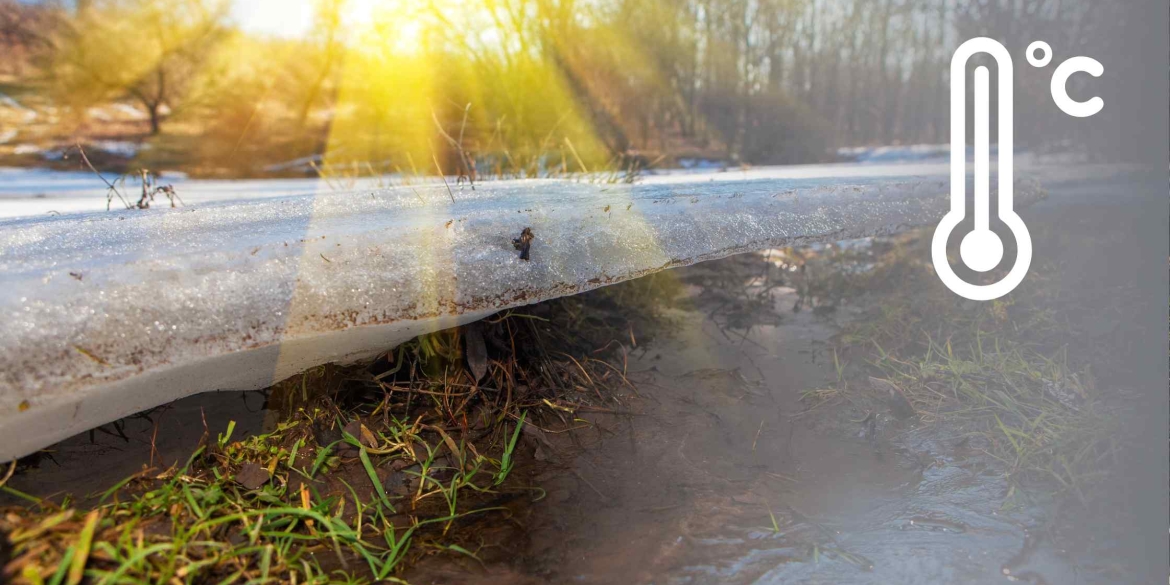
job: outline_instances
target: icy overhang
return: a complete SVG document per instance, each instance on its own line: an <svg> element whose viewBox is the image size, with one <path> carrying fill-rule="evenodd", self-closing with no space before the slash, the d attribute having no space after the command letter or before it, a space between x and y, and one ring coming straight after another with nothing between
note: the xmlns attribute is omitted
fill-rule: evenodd
<svg viewBox="0 0 1170 585"><path fill-rule="evenodd" d="M449 192L442 184L359 192L205 204L189 208L128 211L0 221L0 461L18 457L117 418L202 391L259 389L315 365L369 358L419 334L479 319L499 310L584 291L668 268L766 247L876 235L936 222L946 211L948 189L945 176L727 180L679 177L660 184L604 185L547 180L486 183ZM530 262L520 260L511 242L527 226L535 233ZM1017 185L1017 206L1036 196L1039 189Z"/></svg>

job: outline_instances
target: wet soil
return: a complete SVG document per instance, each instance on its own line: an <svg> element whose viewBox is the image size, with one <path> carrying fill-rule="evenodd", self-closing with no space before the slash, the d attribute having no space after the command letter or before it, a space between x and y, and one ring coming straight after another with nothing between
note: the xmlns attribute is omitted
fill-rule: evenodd
<svg viewBox="0 0 1170 585"><path fill-rule="evenodd" d="M72 437L38 453L20 460L16 473L8 485L40 499L69 494L85 503L127 477L149 467L160 469L182 464L198 446L205 433L212 439L226 430L229 421L235 421L233 438L240 438L262 432L266 422L274 420L274 413L265 409L267 403L266 392L225 392L198 394L118 421ZM12 496L0 494L0 504L18 503Z"/></svg>

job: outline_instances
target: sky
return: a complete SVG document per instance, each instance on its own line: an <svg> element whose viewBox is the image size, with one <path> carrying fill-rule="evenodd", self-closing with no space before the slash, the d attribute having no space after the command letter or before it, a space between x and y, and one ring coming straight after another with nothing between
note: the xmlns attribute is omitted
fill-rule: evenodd
<svg viewBox="0 0 1170 585"><path fill-rule="evenodd" d="M303 35L311 28L314 12L314 0L230 0L232 5L231 20L245 31L252 33L295 38ZM351 18L369 14L376 0L349 0L350 7L347 11ZM46 3L51 0L17 0L23 3L31 4ZM63 0L62 5L75 6L76 0Z"/></svg>
<svg viewBox="0 0 1170 585"><path fill-rule="evenodd" d="M232 18L244 31L277 36L294 37L302 36L308 31L312 24L314 8L312 0L235 0L232 11Z"/></svg>
<svg viewBox="0 0 1170 585"><path fill-rule="evenodd" d="M231 19L246 32L292 38L304 36L312 27L317 0L230 0L232 4ZM380 0L347 0L344 15L345 20L352 25L368 21ZM398 3L392 2L381 2L378 8L383 11Z"/></svg>

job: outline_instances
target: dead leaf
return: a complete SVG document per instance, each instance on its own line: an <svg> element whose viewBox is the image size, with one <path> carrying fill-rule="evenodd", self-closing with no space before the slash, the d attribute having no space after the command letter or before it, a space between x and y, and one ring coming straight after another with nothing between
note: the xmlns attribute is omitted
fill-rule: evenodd
<svg viewBox="0 0 1170 585"><path fill-rule="evenodd" d="M486 346L483 335L482 326L478 323L472 323L464 328L465 352L467 362L469 369L477 382L486 375L488 367L488 360Z"/></svg>
<svg viewBox="0 0 1170 585"><path fill-rule="evenodd" d="M448 448L451 455L461 461L464 459L464 455L460 450L458 446L450 435L445 432L442 428L435 426L428 426L439 434Z"/></svg>
<svg viewBox="0 0 1170 585"><path fill-rule="evenodd" d="M376 436L363 424L358 420L353 420L344 427L343 431L354 437L361 444L367 448L375 448L378 444Z"/></svg>
<svg viewBox="0 0 1170 585"><path fill-rule="evenodd" d="M270 472L256 463L249 462L242 465L240 470L235 474L235 480L247 489L253 490L258 489L268 482L271 478Z"/></svg>

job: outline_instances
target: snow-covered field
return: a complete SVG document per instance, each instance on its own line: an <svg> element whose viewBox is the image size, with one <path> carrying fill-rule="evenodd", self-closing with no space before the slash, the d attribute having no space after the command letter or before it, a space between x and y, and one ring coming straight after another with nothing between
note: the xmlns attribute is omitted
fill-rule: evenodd
<svg viewBox="0 0 1170 585"><path fill-rule="evenodd" d="M107 209L106 186L92 172L0 167L0 218L103 211ZM190 206L208 202L252 199L335 192L334 188L324 181L316 179L204 180L191 180L179 174L164 174L159 183L174 185L182 201ZM122 193L136 201L140 191L139 182L128 179L124 185L119 184ZM355 188L373 188L377 182L363 179ZM116 198L109 207L114 210L123 206ZM105 178L112 182L118 179L117 175L106 174Z"/></svg>
<svg viewBox="0 0 1170 585"><path fill-rule="evenodd" d="M106 211L106 186L92 172L0 167L0 218ZM194 206L210 202L237 201L293 196L327 194L343 191L366 191L402 182L400 177L361 178L345 183L312 178L228 180L202 180L164 174L159 183L173 185L185 205ZM944 161L925 164L895 164L879 165L843 164L760 167L722 171L708 168L689 170L682 169L650 173L641 177L639 183L646 185L774 179L842 179L871 177L943 176L948 168ZM129 179L120 188L125 195L136 200L141 187L136 181ZM122 206L116 198L110 208L116 209ZM106 179L112 182L119 177L107 174ZM441 184L432 179L429 184ZM154 205L168 205L165 201ZM587 176L580 182L588 182Z"/></svg>
<svg viewBox="0 0 1170 585"><path fill-rule="evenodd" d="M752 167L723 169L712 161L695 162L687 168L651 171L641 176L637 182L647 185L720 181L818 179L846 180L866 178L929 176L945 176L948 172L948 148L945 144L900 146L843 148L837 152L841 157L856 159L851 163ZM0 167L0 218L106 211L106 186L92 172ZM328 181L314 178L223 180L190 179L179 173L163 173L160 183L173 185L184 204L191 206L220 201L238 201L279 197L336 193L340 191L367 191L405 183L402 177L392 175ZM1037 177L1046 174L1053 162L1067 162L1050 156L1042 160L1030 153L1016 153L1016 167L1024 174ZM120 190L135 201L141 188L135 179L128 178ZM106 180L113 182L119 178L115 175L105 174ZM118 208L122 205L115 198L110 208ZM1063 172L1047 173L1054 178L1059 178ZM580 177L580 182L588 182L589 177ZM442 184L431 178L429 184Z"/></svg>

